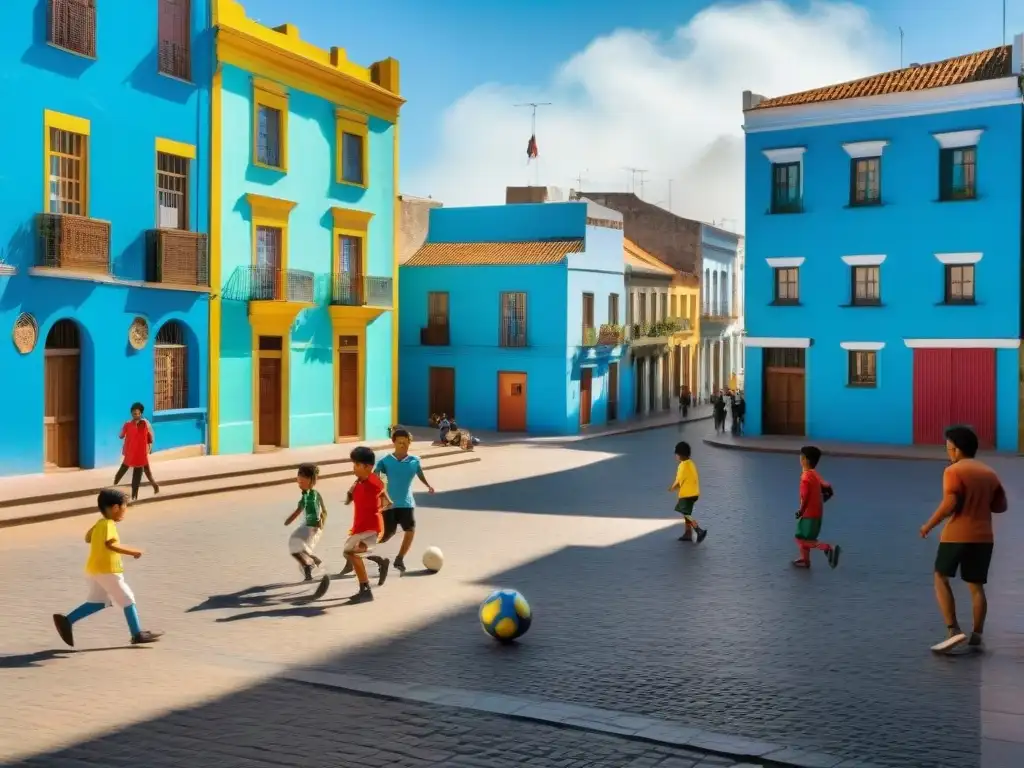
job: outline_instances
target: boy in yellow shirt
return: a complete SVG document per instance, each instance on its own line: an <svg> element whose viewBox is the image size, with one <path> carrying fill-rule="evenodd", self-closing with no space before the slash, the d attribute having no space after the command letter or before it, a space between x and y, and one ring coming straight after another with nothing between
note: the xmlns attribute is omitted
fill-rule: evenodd
<svg viewBox="0 0 1024 768"><path fill-rule="evenodd" d="M130 630L132 644L154 643L161 637L162 633L142 630L133 593L123 579L122 555L138 559L143 555L142 551L121 546L116 524L124 518L128 505L127 496L117 489L105 489L99 492L97 501L102 517L85 535L85 540L90 548L85 570L89 587L87 601L67 615L55 614L53 620L57 631L63 641L69 646L74 647L73 626L76 622L102 610L109 605L115 604L122 608Z"/></svg>
<svg viewBox="0 0 1024 768"><path fill-rule="evenodd" d="M680 441L675 448L675 457L679 461L674 483L669 487L670 492L678 491L678 500L674 510L684 516L685 534L678 539L682 542L692 542L695 530L697 544L703 542L707 535L707 530L701 527L692 514L694 506L698 500L700 492L698 471L691 457L691 447L686 441Z"/></svg>

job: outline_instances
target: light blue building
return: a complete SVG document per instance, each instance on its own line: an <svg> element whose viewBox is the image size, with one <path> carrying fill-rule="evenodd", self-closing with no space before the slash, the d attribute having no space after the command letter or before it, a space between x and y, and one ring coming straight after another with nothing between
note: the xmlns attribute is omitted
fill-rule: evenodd
<svg viewBox="0 0 1024 768"><path fill-rule="evenodd" d="M700 223L700 249L702 266L701 293L702 303L700 329L701 334L698 367L700 374L699 395L704 398L726 389L737 387L737 375L741 369L741 336L742 326L739 321L739 304L737 284L739 273L737 259L741 236L727 230L705 223Z"/></svg>
<svg viewBox="0 0 1024 768"><path fill-rule="evenodd" d="M207 224L212 38L207 0L138 2L134 0L35 0L0 3L0 101L7 105L2 131L9 151L0 183L0 325L13 341L0 345L0 399L4 404L0 444L0 474L36 473L46 468L93 467L120 463L120 428L134 400L143 403L155 429L155 451L198 455L206 445L208 306Z"/></svg>
<svg viewBox="0 0 1024 768"><path fill-rule="evenodd" d="M1015 44L804 93L768 99L746 92L744 98L746 140L746 380L748 433L802 434L821 439L909 444L942 444L944 427L954 422L972 424L984 445L1012 451L1018 447L1021 301L1022 110L1020 85L1022 37Z"/></svg>
<svg viewBox="0 0 1024 768"><path fill-rule="evenodd" d="M432 414L446 413L472 429L563 435L631 416L634 402L631 368L623 359L625 296L622 216L587 201L431 209L426 243L400 268L400 421L424 425Z"/></svg>
<svg viewBox="0 0 1024 768"><path fill-rule="evenodd" d="M399 63L390 58L365 68L349 61L343 48L322 50L306 42L292 24L269 28L249 18L235 0L216 0L218 72L213 81L213 152L212 279L219 293L211 304L211 443L214 453L238 453L384 437L397 409L394 378L397 359L397 328L394 317L398 112L403 101L398 94Z"/></svg>

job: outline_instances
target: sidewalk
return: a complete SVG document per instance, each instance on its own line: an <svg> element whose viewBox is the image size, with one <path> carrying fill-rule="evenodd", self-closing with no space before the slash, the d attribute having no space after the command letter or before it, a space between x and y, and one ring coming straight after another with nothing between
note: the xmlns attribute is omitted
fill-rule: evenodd
<svg viewBox="0 0 1024 768"><path fill-rule="evenodd" d="M837 457L886 459L897 460L939 461L948 462L944 446L873 444L875 443L852 443L832 441L818 441L803 437L776 436L738 437L727 434L704 437L704 443L710 446L725 449L769 453L797 454L802 446L811 443L820 448L825 455ZM1017 454L984 452L988 455L995 455L1007 458L1016 458Z"/></svg>

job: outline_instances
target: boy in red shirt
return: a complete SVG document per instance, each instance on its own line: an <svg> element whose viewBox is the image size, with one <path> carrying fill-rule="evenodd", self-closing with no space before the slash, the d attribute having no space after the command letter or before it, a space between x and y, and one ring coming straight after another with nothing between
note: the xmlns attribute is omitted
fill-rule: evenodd
<svg viewBox="0 0 1024 768"><path fill-rule="evenodd" d="M824 503L832 497L834 492L831 485L824 480L816 470L822 455L821 450L814 446L803 446L800 451L800 460L802 471L800 486L800 507L796 514L797 521L796 540L801 556L792 563L795 567L810 568L810 552L815 549L823 551L826 555L829 564L833 569L838 565L841 547L818 541L821 528Z"/></svg>
<svg viewBox="0 0 1024 768"><path fill-rule="evenodd" d="M347 563L346 572L350 566L359 580L359 592L350 599L350 604L373 601L363 558L378 542L379 537L383 530L381 510L392 505L381 480L373 472L376 462L374 451L368 447L360 446L353 449L350 454L356 481L348 493L346 504L354 504L353 524L343 550ZM390 559L373 557L380 569L377 586L384 584L390 565Z"/></svg>
<svg viewBox="0 0 1024 768"><path fill-rule="evenodd" d="M131 407L131 419L123 425L119 436L123 441L123 460L115 476L113 484L118 485L128 469L132 468L131 498L134 503L137 499L143 471L152 486L155 495L159 493L159 486L155 480L149 465L149 458L154 438L151 424L143 418L144 408L142 403L136 402Z"/></svg>

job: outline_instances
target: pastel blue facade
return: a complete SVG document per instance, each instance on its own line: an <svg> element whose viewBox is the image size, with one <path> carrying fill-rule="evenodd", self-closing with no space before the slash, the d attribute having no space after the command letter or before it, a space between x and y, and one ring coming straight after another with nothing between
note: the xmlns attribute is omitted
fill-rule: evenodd
<svg viewBox="0 0 1024 768"><path fill-rule="evenodd" d="M202 274L206 268L205 241L190 234L208 231L209 123L212 44L207 0L191 0L191 19L183 19L178 41L184 41L190 52L175 58L175 76L163 74L157 52L171 44L158 31L158 2L105 0L91 12L79 5L79 24L65 23L68 3L55 0L0 3L0 100L7 110L0 132L8 151L0 178L0 329L8 340L0 345L0 399L5 405L0 441L0 475L35 473L52 466L89 468L120 463L120 428L134 400L143 403L155 429L155 450L201 451L206 442L208 297ZM191 277L173 279L155 264L158 227L182 227L177 239L192 246ZM173 202L158 205L157 153L162 142L179 150L188 175L178 181ZM48 26L50 5L56 21Z"/></svg>
<svg viewBox="0 0 1024 768"><path fill-rule="evenodd" d="M1002 450L1017 450L1019 353L1021 314L1022 109L1015 76L911 94L896 94L821 105L747 111L746 148L746 386L748 434L788 432L826 440L903 444L940 442L942 425L968 419L986 442ZM796 203L773 213L773 180L784 165L797 166ZM793 390L786 396L785 371L769 373L764 365L795 369L802 356L804 407ZM872 200L856 177L866 159L876 162ZM978 370L970 360L995 359L995 374ZM930 370L928 361L946 354L946 366ZM974 182L962 163L974 162ZM784 349L798 350L786 363ZM970 350L990 350L978 358Z"/></svg>
<svg viewBox="0 0 1024 768"><path fill-rule="evenodd" d="M699 361L700 378L698 395L706 398L718 391L733 387L741 365L740 331L737 290L738 270L737 259L740 235L708 224L701 224L701 259L703 267L701 278L702 313Z"/></svg>
<svg viewBox="0 0 1024 768"><path fill-rule="evenodd" d="M400 421L410 424L425 424L431 413L445 408L470 429L524 431L534 434L561 435L578 433L581 428L581 398L589 397L589 420L583 403L583 421L596 426L631 417L634 399L631 367L623 359L623 344L584 342L584 293L592 297L592 329L623 323L626 303L622 229L588 216L588 203L575 202L432 209L425 251L441 243L478 243L483 250L513 253L518 244L560 240L583 240L583 248L554 263L416 266L416 256L400 270ZM511 335L523 334L523 346L502 346L501 340L509 331L508 311L503 311L502 294L525 294L525 330L520 322ZM429 343L430 293L447 294L447 343ZM501 373L520 375L525 403L523 420L501 414L509 403L508 392L501 392ZM433 369L453 369L454 393L432 393ZM619 317L608 317L618 307Z"/></svg>

